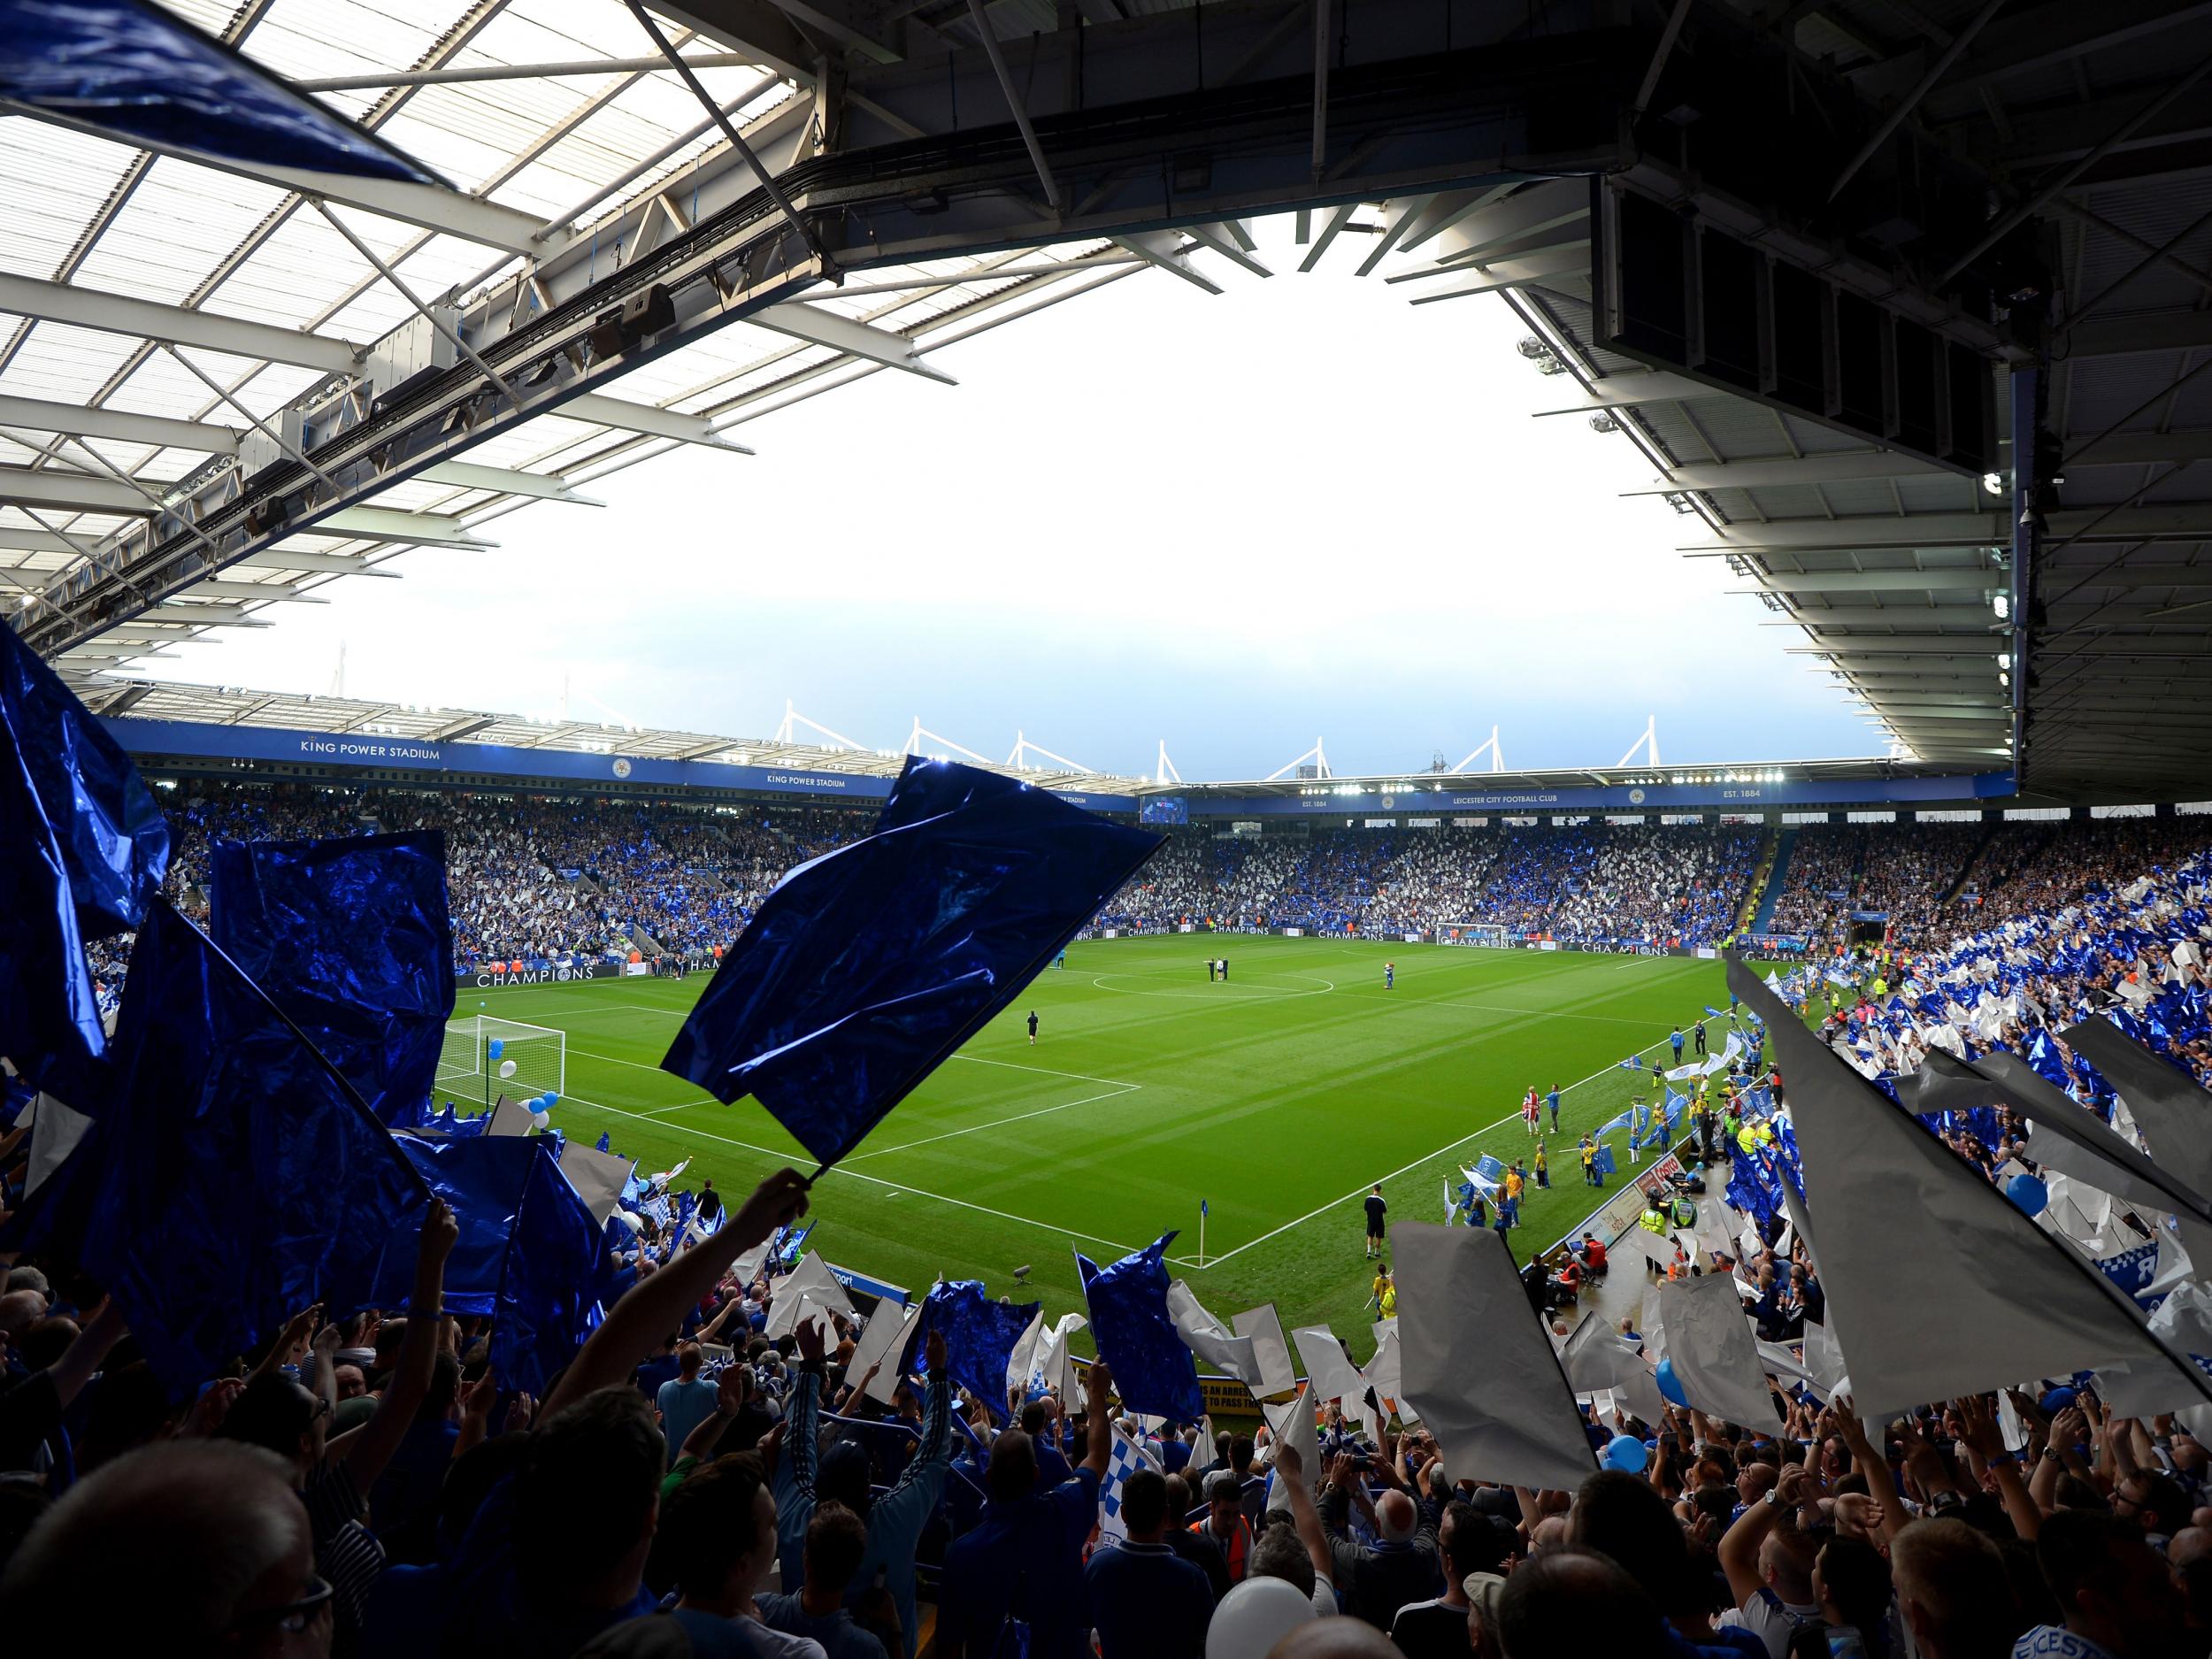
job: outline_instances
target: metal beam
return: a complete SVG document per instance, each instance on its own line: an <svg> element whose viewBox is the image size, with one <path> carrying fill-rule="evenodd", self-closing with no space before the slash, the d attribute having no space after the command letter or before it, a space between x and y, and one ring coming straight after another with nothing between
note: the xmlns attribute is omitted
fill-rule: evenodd
<svg viewBox="0 0 2212 1659"><path fill-rule="evenodd" d="M1678 551L1695 554L1737 551L1769 551L2007 545L2012 538L2005 513L1929 513L1781 520L1732 526L1720 532L1720 541L1680 545ZM2212 502L2186 502L2131 507L2066 509L2048 515L2047 534L2055 541L2212 540Z"/></svg>
<svg viewBox="0 0 2212 1659"><path fill-rule="evenodd" d="M411 512L376 507L351 507L323 518L304 534L356 539L481 549L494 549L499 544L481 539L457 519L449 516Z"/></svg>
<svg viewBox="0 0 2212 1659"><path fill-rule="evenodd" d="M104 478L82 473L0 465L0 504L45 507L124 515L150 515L154 506L136 490Z"/></svg>
<svg viewBox="0 0 2212 1659"><path fill-rule="evenodd" d="M706 418L661 409L597 393L587 393L572 398L549 413L555 417L581 420L649 436L703 446L749 456L754 450L718 436Z"/></svg>
<svg viewBox="0 0 2212 1659"><path fill-rule="evenodd" d="M2067 465L2133 465L2170 462L2174 463L2212 459L2212 430L2115 434L2094 440L2067 457Z"/></svg>
<svg viewBox="0 0 2212 1659"><path fill-rule="evenodd" d="M303 549L279 549L250 554L228 568L274 570L306 573L351 574L392 574L377 569L360 556L341 555Z"/></svg>
<svg viewBox="0 0 2212 1659"><path fill-rule="evenodd" d="M1570 273L1587 274L1589 261L1587 243L1532 252L1526 257L1472 267L1479 273L1474 280L1415 296L1410 303L1417 305L1539 284L1545 279ZM1455 266L1422 275L1462 275L1469 267Z"/></svg>
<svg viewBox="0 0 2212 1659"><path fill-rule="evenodd" d="M328 373L354 373L365 349L341 340L94 289L0 273L0 311L103 331L205 349L253 360L266 360Z"/></svg>
<svg viewBox="0 0 2212 1659"><path fill-rule="evenodd" d="M1637 371L1611 375L1587 387L1580 401L1535 411L1536 418L1599 411L1639 404L1734 396L1717 388L1686 377L1663 371Z"/></svg>
<svg viewBox="0 0 2212 1659"><path fill-rule="evenodd" d="M1760 572L1753 578L1762 585L1758 588L1731 590L1737 594L1778 593L1857 594L1861 593L1984 592L2006 589L2008 580L2005 572L1993 568L1953 568L1939 570L1903 570L1809 572Z"/></svg>
<svg viewBox="0 0 2212 1659"><path fill-rule="evenodd" d="M748 321L772 332L910 373L947 385L958 384L952 377L919 359L913 342L905 336L801 302L789 302L766 307L747 318Z"/></svg>
<svg viewBox="0 0 2212 1659"><path fill-rule="evenodd" d="M1998 655L2010 641L1992 636L1978 641L1971 635L1918 634L1880 635L1873 634L1828 635L1813 634L1815 649L1847 656L1878 657L1937 655L1966 657Z"/></svg>
<svg viewBox="0 0 2212 1659"><path fill-rule="evenodd" d="M580 504L599 506L604 503L573 492L561 477L472 463L457 461L440 463L416 475L419 481Z"/></svg>
<svg viewBox="0 0 2212 1659"><path fill-rule="evenodd" d="M648 58L584 59L532 64L488 64L423 70L392 72L292 81L292 86L301 92L318 93L449 84L466 84L523 79L560 79L667 71L667 62L657 55ZM757 54L728 51L692 55L685 60L695 69L760 66Z"/></svg>
<svg viewBox="0 0 2212 1659"><path fill-rule="evenodd" d="M1967 628L1985 634L1995 618L1988 604L1932 605L1803 607L1793 611L1788 617L1769 618L1766 626L1784 626L1913 628L1916 627ZM1968 643L1974 643L1971 634L1960 635Z"/></svg>
<svg viewBox="0 0 2212 1659"><path fill-rule="evenodd" d="M1844 166L1830 189L1828 198L1832 203L1941 80L1979 32L1986 26L2007 0L1985 0L1982 8L1953 38L1925 71L1916 85L1892 107L1871 135Z"/></svg>
<svg viewBox="0 0 2212 1659"><path fill-rule="evenodd" d="M37 554L55 554L74 556L80 551L67 540L50 532L30 527L0 524L0 549Z"/></svg>
<svg viewBox="0 0 2212 1659"><path fill-rule="evenodd" d="M534 214L437 186L393 179L331 173L255 162L149 134L142 128L131 142L155 153L315 198L340 203L389 219L515 254L535 256L567 242L567 227L549 227ZM96 136L112 138L111 134L91 123L56 118L46 111L15 105L13 111Z"/></svg>
<svg viewBox="0 0 2212 1659"><path fill-rule="evenodd" d="M1679 493L1687 490L1748 489L1912 477L1953 477L1956 476L1915 457L1885 450L1857 451L1739 461L1727 464L1690 464L1670 468L1670 482L1642 490L1622 492L1626 495Z"/></svg>
<svg viewBox="0 0 2212 1659"><path fill-rule="evenodd" d="M2212 346L2212 309L2122 317L2109 319L2083 321L2065 329L2059 342L2067 358L2190 350Z"/></svg>
<svg viewBox="0 0 2212 1659"><path fill-rule="evenodd" d="M128 412L0 394L0 427L11 427L224 454L235 453L239 435L234 429L216 424Z"/></svg>
<svg viewBox="0 0 2212 1659"><path fill-rule="evenodd" d="M240 601L301 599L300 591L290 585L207 579L196 582L183 591L191 596Z"/></svg>
<svg viewBox="0 0 2212 1659"><path fill-rule="evenodd" d="M1223 290L1190 264L1180 245L1180 234L1170 231L1156 231L1112 238L1118 246L1211 294L1219 295Z"/></svg>

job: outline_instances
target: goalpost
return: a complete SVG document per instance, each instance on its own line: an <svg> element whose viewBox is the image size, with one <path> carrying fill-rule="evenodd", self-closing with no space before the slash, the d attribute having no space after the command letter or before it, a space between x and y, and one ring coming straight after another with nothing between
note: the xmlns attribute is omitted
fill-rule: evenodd
<svg viewBox="0 0 2212 1659"><path fill-rule="evenodd" d="M548 1092L565 1094L565 1031L481 1015L451 1019L447 1023L434 1087L437 1090L488 1106L498 1094L522 1101Z"/></svg>
<svg viewBox="0 0 2212 1659"><path fill-rule="evenodd" d="M1509 930L1504 925L1476 922L1445 922L1438 925L1435 930L1437 942L1445 944L1479 946L1502 949L1509 947Z"/></svg>

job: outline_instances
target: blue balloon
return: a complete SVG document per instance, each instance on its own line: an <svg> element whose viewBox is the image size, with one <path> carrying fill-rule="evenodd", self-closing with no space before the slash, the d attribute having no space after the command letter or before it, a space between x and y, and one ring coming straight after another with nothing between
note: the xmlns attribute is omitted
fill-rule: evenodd
<svg viewBox="0 0 2212 1659"><path fill-rule="evenodd" d="M2013 1177L2006 1187L2006 1194L2026 1216L2034 1217L2041 1213L2047 1205L2048 1196L2047 1185L2036 1176L2023 1172Z"/></svg>
<svg viewBox="0 0 2212 1659"><path fill-rule="evenodd" d="M502 1058L503 1051L503 1040L493 1037L488 1043L488 1056L489 1060L495 1062Z"/></svg>
<svg viewBox="0 0 2212 1659"><path fill-rule="evenodd" d="M1663 1399L1677 1406L1686 1407L1688 1403L1686 1394L1675 1372L1671 1358L1662 1358L1656 1371L1656 1386Z"/></svg>
<svg viewBox="0 0 2212 1659"><path fill-rule="evenodd" d="M537 1103L541 1109L549 1110L558 1103L559 1096L557 1091L549 1090L538 1098Z"/></svg>
<svg viewBox="0 0 2212 1659"><path fill-rule="evenodd" d="M1632 1474L1640 1473L1646 1465L1648 1454L1645 1443L1631 1435L1622 1434L1611 1440L1603 1452L1603 1461L1608 1468Z"/></svg>

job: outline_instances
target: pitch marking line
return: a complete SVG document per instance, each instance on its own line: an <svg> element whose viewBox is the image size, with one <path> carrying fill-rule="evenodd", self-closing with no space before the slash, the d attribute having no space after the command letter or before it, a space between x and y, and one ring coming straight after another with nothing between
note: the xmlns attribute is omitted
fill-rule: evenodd
<svg viewBox="0 0 2212 1659"><path fill-rule="evenodd" d="M1071 1102L1018 1114L989 1122L926 1137L900 1145L851 1154L847 1161L889 1155L970 1134L984 1132L1094 1102L1120 1097L1141 1088L1142 1085L1131 1084Z"/></svg>
<svg viewBox="0 0 2212 1659"><path fill-rule="evenodd" d="M827 1175L839 1175L887 1189L1102 1246L1128 1255L1137 1247L904 1185L849 1169L843 1162L827 1171ZM710 1132L687 1127L683 1133L728 1145L785 1164L795 1162L790 1155ZM656 1121L647 1115L571 1095L564 1097L601 1111L648 1122Z"/></svg>
<svg viewBox="0 0 2212 1659"><path fill-rule="evenodd" d="M949 1058L1014 1069L1052 1077L1105 1084L1125 1090L1141 1088L1143 1084L1124 1079L1114 1079L958 1054ZM574 1048L570 1052L587 1057L650 1071L664 1071L663 1067Z"/></svg>
<svg viewBox="0 0 2212 1659"><path fill-rule="evenodd" d="M1368 1182L1346 1195L1217 1256L1209 1256L1202 1265L1210 1269L1254 1247L1337 1210L1368 1192L1378 1182ZM1429 1153L1379 1179L1385 1182L1401 1178L1506 1125L1522 1119L1518 1110ZM1588 1084L1622 1068L1617 1063L1569 1085L1563 1094ZM1640 1054L1668 1046L1665 1038L1633 1053ZM1199 1266L1194 1258L1167 1258L1185 1266Z"/></svg>

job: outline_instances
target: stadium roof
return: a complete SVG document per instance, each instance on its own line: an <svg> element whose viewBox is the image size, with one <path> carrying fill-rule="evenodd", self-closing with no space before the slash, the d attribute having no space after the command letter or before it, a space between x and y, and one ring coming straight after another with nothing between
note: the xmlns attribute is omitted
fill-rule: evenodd
<svg viewBox="0 0 2212 1659"><path fill-rule="evenodd" d="M908 757L902 751L803 743L773 738L745 739L606 722L438 708L312 694L290 694L141 681L122 681L93 688L90 705L104 716L230 726L580 753L882 776L896 776ZM963 750L961 760L1045 787L1079 789L1091 794L1133 795L1145 780L1068 768L995 763Z"/></svg>
<svg viewBox="0 0 2212 1659"><path fill-rule="evenodd" d="M1205 285L1266 274L1239 215L1297 208L1310 254L1398 281L1416 303L1494 291L1529 322L1537 366L1559 372L1561 416L1617 426L1649 458L1694 557L1718 557L1914 757L1956 770L2015 769L2040 796L2138 798L2196 787L2212 741L2212 503L2200 469L2212 456L2212 133L2204 5L2171 0L1680 1L1664 27L1606 0L1554 0L1533 35L1524 0L1465 0L1474 66L1434 53L1432 6L1376 0L1333 42L1306 0L1219 0L1194 35L1161 0L655 0L655 24L603 0L169 0L175 10L421 159L455 188L375 183L136 148L71 123L0 118L0 581L22 588L21 626L81 685L220 626L253 626L409 547L480 547L516 507L574 511L596 477L694 444L729 448L760 417L887 370L944 380L933 354L964 336L1141 272ZM1804 388L1777 343L1788 319L1723 285L1730 248L1817 284L1828 308ZM2007 375L2042 355L2043 490L2033 570L2018 567ZM1791 219L1716 179L1762 163L1724 136L1747 111L1766 121ZM1639 210L1697 230L1698 258L1631 265L1666 238ZM1800 176L1823 153L1819 123L1867 141L1832 178ZM1710 303L1671 336L1647 314L1680 289ZM1841 204L1832 234L1808 232L1824 202Z"/></svg>

